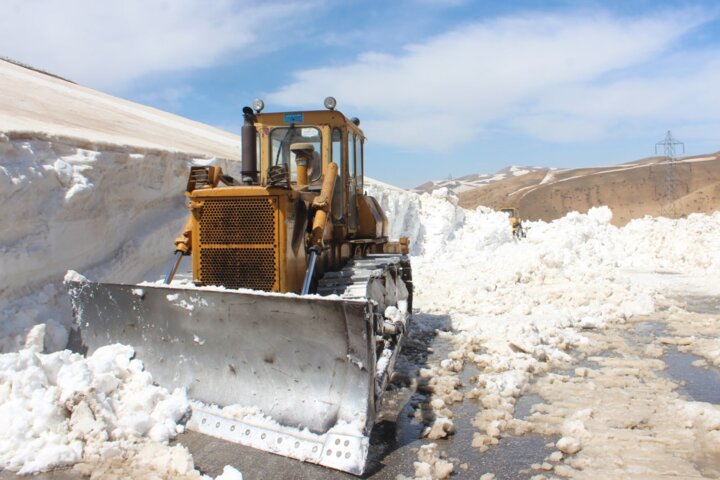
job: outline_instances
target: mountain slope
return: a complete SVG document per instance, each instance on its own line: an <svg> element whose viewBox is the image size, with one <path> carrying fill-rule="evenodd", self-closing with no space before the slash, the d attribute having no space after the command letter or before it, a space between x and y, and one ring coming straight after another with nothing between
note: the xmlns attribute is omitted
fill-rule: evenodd
<svg viewBox="0 0 720 480"><path fill-rule="evenodd" d="M613 211L613 225L625 225L629 220L647 215L677 217L695 213L710 213L720 209L720 154L688 157L670 164L663 159L656 157L610 167L536 171L520 177L509 178L478 188L460 193L459 205L471 209L481 205L497 209L504 206L518 206L524 219L548 221L559 218L571 211L587 212L593 206L608 205Z"/></svg>

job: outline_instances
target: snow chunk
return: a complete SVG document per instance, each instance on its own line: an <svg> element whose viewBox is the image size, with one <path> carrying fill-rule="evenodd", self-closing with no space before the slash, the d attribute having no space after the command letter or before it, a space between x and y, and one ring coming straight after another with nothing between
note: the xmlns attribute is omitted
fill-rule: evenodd
<svg viewBox="0 0 720 480"><path fill-rule="evenodd" d="M237 470L233 466L227 465L223 469L222 474L216 477L215 480L243 480L243 474Z"/></svg>
<svg viewBox="0 0 720 480"><path fill-rule="evenodd" d="M87 282L88 280L86 277L73 270L67 270L67 271L63 279L64 283L75 282Z"/></svg>
<svg viewBox="0 0 720 480"><path fill-rule="evenodd" d="M566 436L557 441L556 446L561 452L571 455L576 453L582 449L580 440L574 437Z"/></svg>

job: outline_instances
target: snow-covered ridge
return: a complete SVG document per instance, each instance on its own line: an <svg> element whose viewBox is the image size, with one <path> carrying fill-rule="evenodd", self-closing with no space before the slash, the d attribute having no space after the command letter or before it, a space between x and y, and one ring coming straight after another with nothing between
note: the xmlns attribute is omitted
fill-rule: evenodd
<svg viewBox="0 0 720 480"><path fill-rule="evenodd" d="M532 167L510 166L502 169L493 174L473 174L455 178L450 178L442 180L435 180L428 182L413 189L414 193L430 193L435 190L446 188L455 195L500 181L511 178L525 175L532 172L545 169L545 167Z"/></svg>
<svg viewBox="0 0 720 480"><path fill-rule="evenodd" d="M178 152L183 152L197 156L210 156L231 159L239 159L239 136L159 110L105 94L4 60L0 60L0 84L3 94L0 98L0 132L6 133L13 132L68 137L84 141Z"/></svg>

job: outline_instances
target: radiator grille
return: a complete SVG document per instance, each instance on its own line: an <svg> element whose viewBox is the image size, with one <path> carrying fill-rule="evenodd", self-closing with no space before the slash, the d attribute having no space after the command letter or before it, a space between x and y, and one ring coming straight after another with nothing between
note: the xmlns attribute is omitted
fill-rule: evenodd
<svg viewBox="0 0 720 480"><path fill-rule="evenodd" d="M199 265L198 280L201 285L217 285L229 288L249 288L270 291L278 288L276 226L277 228L277 212L271 197L238 197L234 198L205 199L198 213L199 239Z"/></svg>
<svg viewBox="0 0 720 480"><path fill-rule="evenodd" d="M211 199L206 200L202 208L200 220L200 244L275 244L275 209L268 197L251 197L249 198Z"/></svg>
<svg viewBox="0 0 720 480"><path fill-rule="evenodd" d="M269 291L273 289L275 282L275 250L271 248L202 248L201 273L202 282L207 285L220 285L229 288L249 288Z"/></svg>

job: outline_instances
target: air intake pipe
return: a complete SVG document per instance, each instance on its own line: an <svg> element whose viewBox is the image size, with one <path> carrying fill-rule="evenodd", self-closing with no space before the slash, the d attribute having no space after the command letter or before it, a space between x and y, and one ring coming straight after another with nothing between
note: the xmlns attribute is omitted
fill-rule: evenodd
<svg viewBox="0 0 720 480"><path fill-rule="evenodd" d="M256 117L253 109L247 106L243 108L244 122L242 129L242 177L243 183L250 184L257 184L259 175L257 153L257 132L255 126Z"/></svg>

